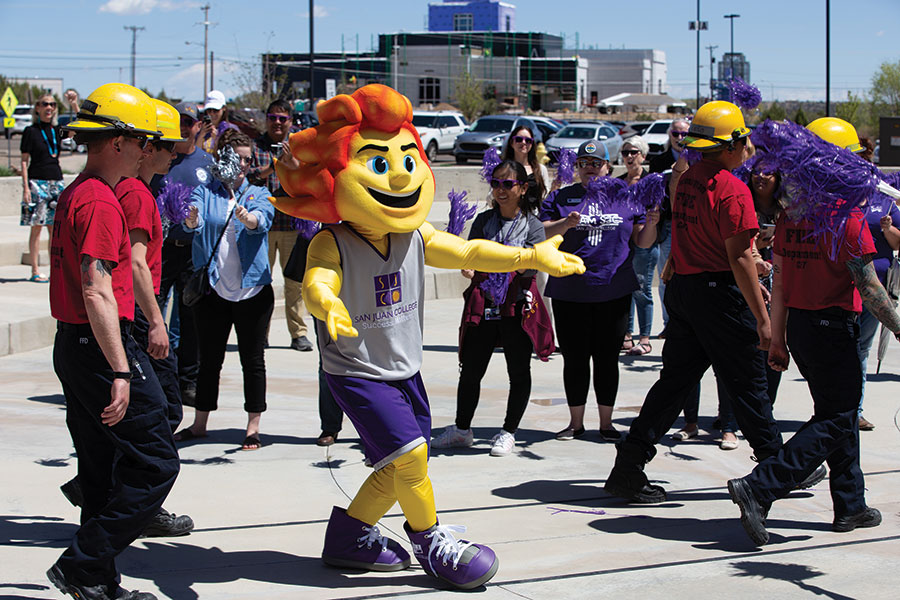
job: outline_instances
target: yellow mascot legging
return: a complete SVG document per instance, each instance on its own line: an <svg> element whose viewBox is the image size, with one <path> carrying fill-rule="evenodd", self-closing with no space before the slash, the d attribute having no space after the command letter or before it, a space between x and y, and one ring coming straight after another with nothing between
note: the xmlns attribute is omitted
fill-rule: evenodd
<svg viewBox="0 0 900 600"><path fill-rule="evenodd" d="M414 449L398 458L382 469L371 474L364 483L346 511L349 516L374 526L398 500L411 529L416 532L426 531L437 523L436 512L432 486L427 473L428 448L426 444L422 443Z"/></svg>

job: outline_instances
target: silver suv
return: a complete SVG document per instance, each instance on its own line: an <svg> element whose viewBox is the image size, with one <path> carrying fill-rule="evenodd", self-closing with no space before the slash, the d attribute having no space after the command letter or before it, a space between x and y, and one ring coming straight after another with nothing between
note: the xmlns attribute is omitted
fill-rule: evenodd
<svg viewBox="0 0 900 600"><path fill-rule="evenodd" d="M413 111L413 124L416 128L422 142L423 148L430 162L434 161L439 153L451 153L457 136L466 130L468 123L461 113L449 111Z"/></svg>

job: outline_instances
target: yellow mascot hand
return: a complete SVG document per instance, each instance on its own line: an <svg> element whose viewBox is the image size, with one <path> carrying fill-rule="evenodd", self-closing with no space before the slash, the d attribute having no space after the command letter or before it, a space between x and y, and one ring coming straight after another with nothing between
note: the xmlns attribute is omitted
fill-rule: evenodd
<svg viewBox="0 0 900 600"><path fill-rule="evenodd" d="M343 275L340 263L340 255L332 233L325 231L313 238L308 249L307 266L301 288L302 296L309 312L324 323L332 339L337 340L338 336L357 337L359 332L352 326L352 319L346 307L339 297Z"/></svg>
<svg viewBox="0 0 900 600"><path fill-rule="evenodd" d="M347 310L341 301L339 299L327 313L325 321L328 332L332 339L337 340L338 336L353 337L358 337L358 332L352 325L352 320Z"/></svg>
<svg viewBox="0 0 900 600"><path fill-rule="evenodd" d="M537 244L532 248L522 249L522 263L525 268L537 269L556 277L562 277L574 274L582 274L586 271L581 257L557 250L564 239L561 235L556 235Z"/></svg>

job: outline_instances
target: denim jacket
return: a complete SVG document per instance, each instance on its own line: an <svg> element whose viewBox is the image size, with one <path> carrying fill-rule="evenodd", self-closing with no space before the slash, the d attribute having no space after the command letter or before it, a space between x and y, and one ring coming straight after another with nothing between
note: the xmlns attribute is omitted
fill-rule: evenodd
<svg viewBox="0 0 900 600"><path fill-rule="evenodd" d="M274 216L274 207L268 199L270 192L264 187L249 185L246 179L234 194L241 205L258 218L257 229L249 229L233 216L236 237L242 272L242 287L247 288L271 283L272 279L268 259L268 232ZM227 189L217 180L208 185L196 187L191 196L191 204L198 209L198 226L193 229L183 226L187 232L195 232L192 248L192 262L195 271L204 267L209 260L213 249L226 223L230 196ZM210 286L215 286L219 278L216 260L212 259L209 269Z"/></svg>

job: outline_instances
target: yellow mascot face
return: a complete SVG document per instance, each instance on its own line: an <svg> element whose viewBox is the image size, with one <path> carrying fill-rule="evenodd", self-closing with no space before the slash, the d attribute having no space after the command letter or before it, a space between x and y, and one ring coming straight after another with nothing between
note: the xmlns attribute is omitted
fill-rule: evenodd
<svg viewBox="0 0 900 600"><path fill-rule="evenodd" d="M433 173L421 154L414 135L403 127L397 132L388 133L369 128L360 130L350 141L347 167L335 176L334 193L337 210L343 221L358 225L374 233L404 233L416 230L424 223L433 203L435 184Z"/></svg>

